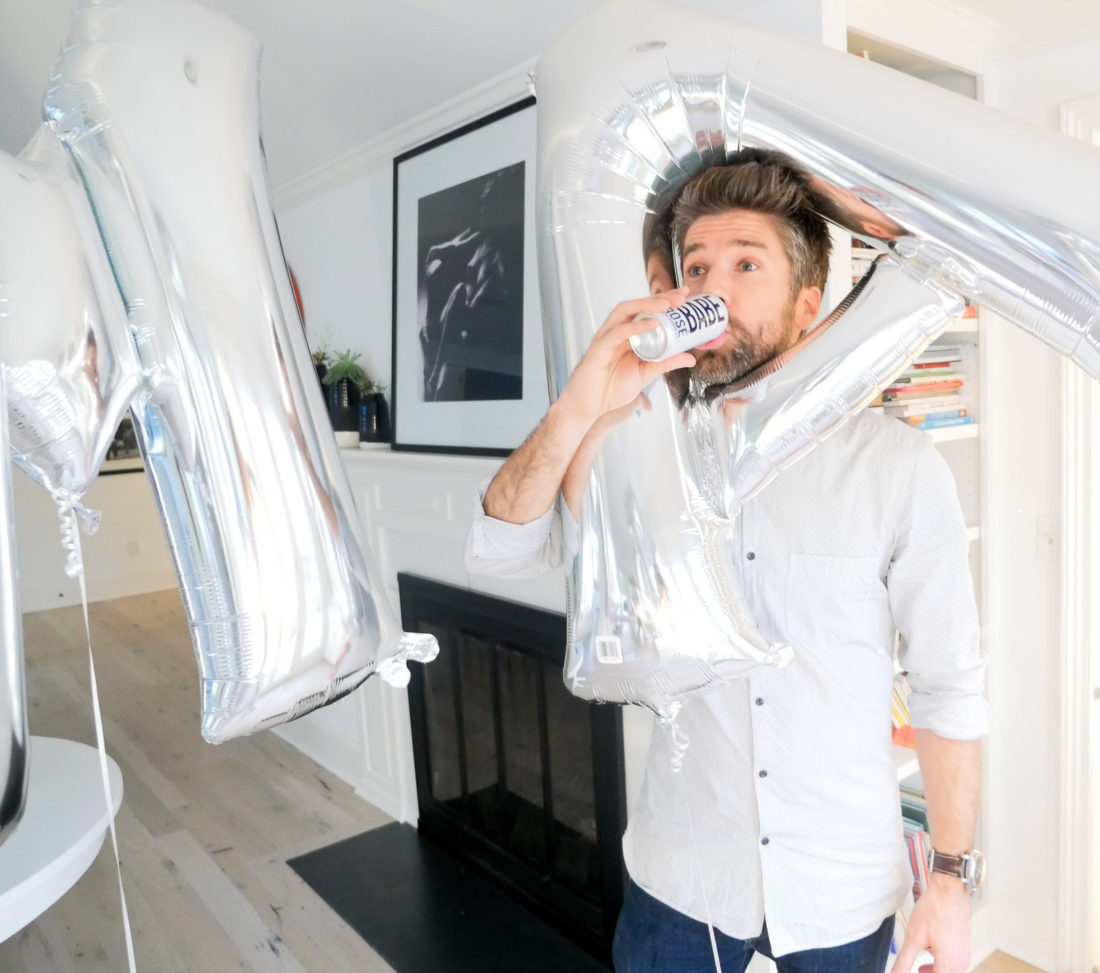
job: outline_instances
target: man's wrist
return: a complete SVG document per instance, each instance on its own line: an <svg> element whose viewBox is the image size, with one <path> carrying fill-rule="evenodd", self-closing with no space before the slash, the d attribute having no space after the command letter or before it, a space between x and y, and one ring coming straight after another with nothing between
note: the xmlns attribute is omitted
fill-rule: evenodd
<svg viewBox="0 0 1100 973"><path fill-rule="evenodd" d="M562 437L580 443L599 417L598 413L590 414L588 410L578 407L571 399L567 387L557 399L550 405L547 415L548 420L558 430Z"/></svg>
<svg viewBox="0 0 1100 973"><path fill-rule="evenodd" d="M955 876L937 872L929 873L928 890L944 896L957 896L963 899L969 899L970 894L963 880Z"/></svg>

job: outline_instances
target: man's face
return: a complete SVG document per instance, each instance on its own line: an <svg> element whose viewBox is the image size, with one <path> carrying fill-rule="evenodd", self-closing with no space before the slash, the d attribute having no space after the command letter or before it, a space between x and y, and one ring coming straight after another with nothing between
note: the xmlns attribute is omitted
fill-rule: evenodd
<svg viewBox="0 0 1100 973"><path fill-rule="evenodd" d="M691 295L711 293L722 298L730 312L727 333L691 351L697 363L678 377L685 390L689 375L708 385L731 383L790 347L811 326L819 309L821 294L817 287L805 287L792 297L790 263L782 244L773 216L746 210L732 209L722 213L700 217L688 228L683 247L683 280Z"/></svg>

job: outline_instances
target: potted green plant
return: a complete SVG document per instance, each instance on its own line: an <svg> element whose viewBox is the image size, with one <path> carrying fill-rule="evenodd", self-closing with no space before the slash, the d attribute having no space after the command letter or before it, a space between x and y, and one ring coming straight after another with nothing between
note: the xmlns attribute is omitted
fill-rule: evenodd
<svg viewBox="0 0 1100 973"><path fill-rule="evenodd" d="M390 426L388 405L384 395L385 385L368 378L360 387L360 412L359 433L361 443L388 443L390 438Z"/></svg>
<svg viewBox="0 0 1100 973"><path fill-rule="evenodd" d="M326 401L331 421L335 432L355 432L357 437L359 425L360 387L369 381L365 372L359 362L361 354L348 350L329 357L327 363L327 369L322 381L326 389Z"/></svg>

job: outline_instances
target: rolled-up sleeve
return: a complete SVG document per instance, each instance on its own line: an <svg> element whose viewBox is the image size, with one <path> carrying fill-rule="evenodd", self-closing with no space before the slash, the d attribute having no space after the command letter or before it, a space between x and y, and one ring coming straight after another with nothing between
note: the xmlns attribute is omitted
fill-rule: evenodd
<svg viewBox="0 0 1100 973"><path fill-rule="evenodd" d="M554 504L539 518L524 524L515 524L494 518L485 513L482 499L492 478L488 478L480 484L474 500L473 518L467 538L465 557L465 568L472 573L500 577L531 577L548 572L560 565L565 558L572 558L577 548L577 523L560 493Z"/></svg>
<svg viewBox="0 0 1100 973"><path fill-rule="evenodd" d="M887 583L893 616L900 635L899 660L912 690L909 703L913 725L950 739L976 739L988 733L988 707L983 692L987 659L981 645L979 623L968 559L969 542L954 480L944 458L930 441L913 452L914 466L909 470L907 502L902 513Z"/></svg>

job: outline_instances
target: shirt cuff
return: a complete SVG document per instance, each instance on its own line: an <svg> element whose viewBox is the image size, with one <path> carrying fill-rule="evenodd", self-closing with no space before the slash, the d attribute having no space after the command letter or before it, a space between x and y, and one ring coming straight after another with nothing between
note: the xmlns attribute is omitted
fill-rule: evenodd
<svg viewBox="0 0 1100 973"><path fill-rule="evenodd" d="M916 728L928 730L945 739L972 740L987 736L989 729L988 703L980 693L962 695L949 693L921 692L914 690L908 700L912 725Z"/></svg>
<svg viewBox="0 0 1100 973"><path fill-rule="evenodd" d="M571 509L565 500L563 495L559 493L557 504L560 514L563 538L563 546L566 564L571 563L579 548L579 524Z"/></svg>
<svg viewBox="0 0 1100 973"><path fill-rule="evenodd" d="M474 573L501 576L524 577L536 575L552 569L561 563L562 543L562 531L559 502L553 505L537 519L523 524L516 524L490 517L484 510L483 501L484 495L492 478L490 476L480 484L474 500L473 517L467 539L465 562L467 570Z"/></svg>

